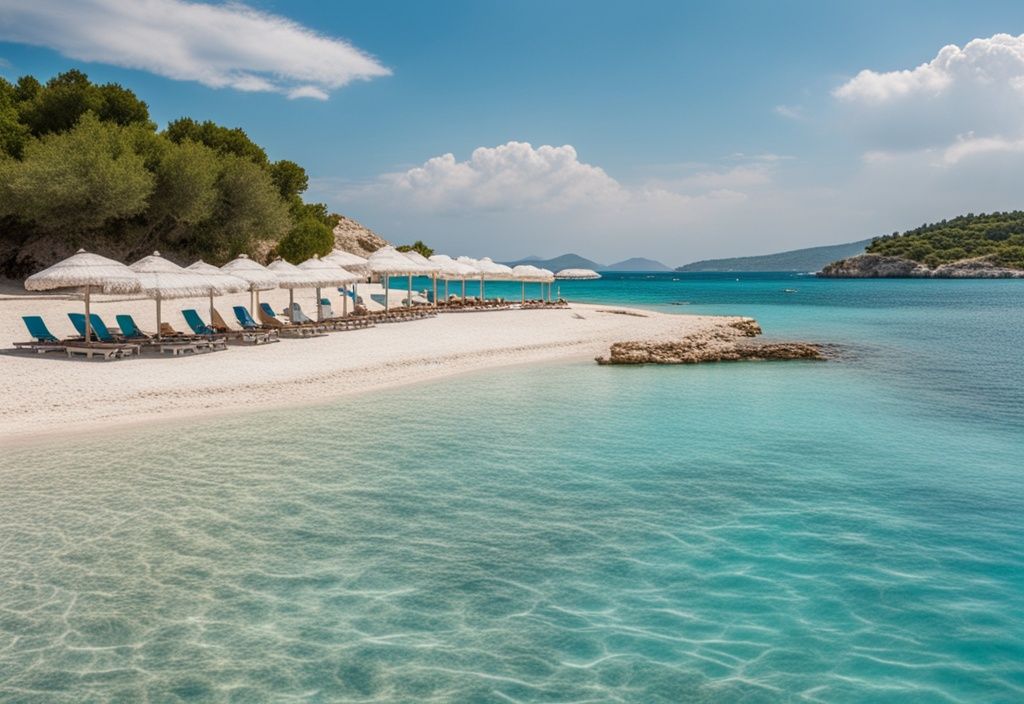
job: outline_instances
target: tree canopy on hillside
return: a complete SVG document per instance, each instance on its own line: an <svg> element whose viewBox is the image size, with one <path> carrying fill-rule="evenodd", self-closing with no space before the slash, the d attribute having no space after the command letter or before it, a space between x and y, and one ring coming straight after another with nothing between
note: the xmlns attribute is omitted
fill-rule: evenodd
<svg viewBox="0 0 1024 704"><path fill-rule="evenodd" d="M115 83L93 84L83 72L71 69L43 83L28 75L13 83L0 78L0 270L15 277L46 263L18 257L21 250L36 240L101 249L127 257L141 256L156 247L182 260L200 257L219 264L240 253L256 254L271 248L293 263L332 249L332 230L337 221L324 204L302 202L309 178L302 167L289 159L275 162L241 129L185 117L172 121L163 132L151 121L148 106L131 91Z"/></svg>
<svg viewBox="0 0 1024 704"><path fill-rule="evenodd" d="M979 257L989 257L999 265L1024 269L1024 210L975 215L971 213L948 220L923 225L915 229L876 238L867 248L867 252L881 255L896 256L923 263L932 268L944 264L964 259Z"/></svg>

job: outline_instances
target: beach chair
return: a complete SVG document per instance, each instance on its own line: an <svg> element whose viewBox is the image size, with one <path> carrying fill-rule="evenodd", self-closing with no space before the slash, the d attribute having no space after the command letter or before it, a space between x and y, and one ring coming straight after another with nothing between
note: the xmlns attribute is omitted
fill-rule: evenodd
<svg viewBox="0 0 1024 704"><path fill-rule="evenodd" d="M139 344L129 343L113 335L102 320L97 314L90 314L90 323L95 341L89 342L85 340L86 327L84 314L69 312L68 316L72 324L82 337L82 341L67 342L64 347L69 358L78 355L86 356L89 360L98 355L105 360L117 359L139 354L142 348Z"/></svg>
<svg viewBox="0 0 1024 704"><path fill-rule="evenodd" d="M153 335L142 331L135 322L131 315L122 314L115 316L118 326L124 339L136 341L152 341Z"/></svg>
<svg viewBox="0 0 1024 704"><path fill-rule="evenodd" d="M309 337L323 335L323 330L320 326L305 324L289 323L285 323L277 318L269 304L262 302L258 309L258 314L260 321L264 326L277 329L280 334L289 335L295 337Z"/></svg>
<svg viewBox="0 0 1024 704"><path fill-rule="evenodd" d="M31 341L13 343L15 348L21 350L29 350L41 354L52 351L64 351L64 344L49 331L41 316L23 316L23 321L32 339Z"/></svg>
<svg viewBox="0 0 1024 704"><path fill-rule="evenodd" d="M321 298L320 303L321 307L321 311L324 317L324 323L332 325L338 330L351 330L372 327L374 322L367 317L354 315L340 316L335 315L329 298Z"/></svg>
<svg viewBox="0 0 1024 704"><path fill-rule="evenodd" d="M209 327L219 334L225 335L228 340L250 344L260 344L279 341L276 331L254 330L237 329L230 327L218 311L215 308L211 310L211 323Z"/></svg>

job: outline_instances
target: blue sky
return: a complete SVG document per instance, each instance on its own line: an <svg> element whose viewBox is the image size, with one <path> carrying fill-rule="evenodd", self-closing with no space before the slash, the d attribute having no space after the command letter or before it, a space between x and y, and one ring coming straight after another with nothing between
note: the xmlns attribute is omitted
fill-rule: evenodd
<svg viewBox="0 0 1024 704"><path fill-rule="evenodd" d="M460 2L255 2L225 7L212 21L182 0L82 0L75 2L0 0L0 74L10 79L29 72L43 79L73 66L99 81L116 81L136 90L160 125L183 114L243 128L275 158L290 158L306 166L314 182L308 195L364 222L395 242L421 238L453 254L552 255L572 250L606 262L629 256L652 256L673 265L702 257L757 253L868 237L969 211L1016 208L1024 154L1024 125L1019 118L1024 78L1024 3L1004 2ZM962 53L938 56L950 43Z"/></svg>

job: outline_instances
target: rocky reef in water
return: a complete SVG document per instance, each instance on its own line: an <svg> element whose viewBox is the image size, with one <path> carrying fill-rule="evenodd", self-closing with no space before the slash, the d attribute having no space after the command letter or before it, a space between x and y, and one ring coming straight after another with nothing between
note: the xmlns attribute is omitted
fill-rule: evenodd
<svg viewBox="0 0 1024 704"><path fill-rule="evenodd" d="M825 266L817 275L826 278L1024 278L1024 270L1000 266L986 257L965 259L930 268L924 264L900 257L867 253L837 261Z"/></svg>
<svg viewBox="0 0 1024 704"><path fill-rule="evenodd" d="M616 364L694 364L706 362L735 361L802 360L827 360L823 345L805 342L756 342L751 339L761 334L762 330L754 319L743 318L712 329L689 335L674 341L630 341L613 343L608 355L595 358L597 363L603 365Z"/></svg>

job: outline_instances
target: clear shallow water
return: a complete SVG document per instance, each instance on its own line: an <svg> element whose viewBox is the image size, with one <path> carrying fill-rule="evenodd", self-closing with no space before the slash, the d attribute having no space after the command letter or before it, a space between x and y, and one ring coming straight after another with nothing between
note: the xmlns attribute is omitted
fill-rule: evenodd
<svg viewBox="0 0 1024 704"><path fill-rule="evenodd" d="M34 702L121 701L745 701L1019 701L1024 698L1024 439L1023 285L1013 282L834 282L762 276L746 281L665 277L564 284L562 292L578 299L757 316L772 335L841 342L846 353L840 362L609 369L583 364L496 371L360 398L369 413L352 414L352 403L111 435L69 447L7 449L0 462L0 700Z"/></svg>

